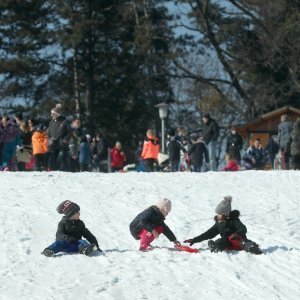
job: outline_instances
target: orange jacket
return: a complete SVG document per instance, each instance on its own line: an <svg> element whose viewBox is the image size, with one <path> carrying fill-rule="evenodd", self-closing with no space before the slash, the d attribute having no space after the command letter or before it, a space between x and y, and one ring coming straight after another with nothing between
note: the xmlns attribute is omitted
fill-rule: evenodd
<svg viewBox="0 0 300 300"><path fill-rule="evenodd" d="M43 132L35 131L32 137L33 153L33 155L38 154L45 154L47 151L48 153L48 138L46 132Z"/></svg>
<svg viewBox="0 0 300 300"><path fill-rule="evenodd" d="M141 155L142 159L148 159L150 158L158 160L159 149L160 149L158 138L154 136L149 137L151 138L146 137L145 141L144 141L142 153Z"/></svg>

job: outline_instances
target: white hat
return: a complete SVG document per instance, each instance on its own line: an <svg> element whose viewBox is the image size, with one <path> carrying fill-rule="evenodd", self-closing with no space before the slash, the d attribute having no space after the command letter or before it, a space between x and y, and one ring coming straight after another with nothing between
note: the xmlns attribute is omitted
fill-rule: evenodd
<svg viewBox="0 0 300 300"><path fill-rule="evenodd" d="M159 200L156 205L159 209L168 213L170 213L172 206L171 202L170 200L166 198L163 198Z"/></svg>

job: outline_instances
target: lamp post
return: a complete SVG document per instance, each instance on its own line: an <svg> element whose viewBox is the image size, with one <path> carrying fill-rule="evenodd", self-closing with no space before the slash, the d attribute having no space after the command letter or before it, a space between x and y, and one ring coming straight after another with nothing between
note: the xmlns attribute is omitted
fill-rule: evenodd
<svg viewBox="0 0 300 300"><path fill-rule="evenodd" d="M155 106L155 107L159 109L159 116L161 120L161 127L162 145L162 153L165 153L165 120L167 117L168 113L168 109L169 105L165 103L161 103Z"/></svg>

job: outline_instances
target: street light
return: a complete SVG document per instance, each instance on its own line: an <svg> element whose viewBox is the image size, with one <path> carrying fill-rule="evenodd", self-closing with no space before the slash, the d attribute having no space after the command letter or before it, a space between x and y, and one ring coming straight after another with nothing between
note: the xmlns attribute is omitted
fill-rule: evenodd
<svg viewBox="0 0 300 300"><path fill-rule="evenodd" d="M155 106L155 107L159 109L159 116L161 120L161 126L162 144L162 153L165 153L165 120L167 117L168 113L168 109L169 105L165 103L161 103Z"/></svg>

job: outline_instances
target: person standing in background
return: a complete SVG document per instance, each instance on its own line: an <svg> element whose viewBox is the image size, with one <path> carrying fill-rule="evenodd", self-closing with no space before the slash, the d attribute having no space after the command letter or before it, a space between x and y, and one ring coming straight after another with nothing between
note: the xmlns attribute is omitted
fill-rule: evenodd
<svg viewBox="0 0 300 300"><path fill-rule="evenodd" d="M289 169L289 165L290 155L286 150L288 141L289 141L290 135L293 129L293 125L288 116L288 115L285 114L281 116L281 122L278 126L278 144L281 151L281 154L283 162L283 169Z"/></svg>
<svg viewBox="0 0 300 300"><path fill-rule="evenodd" d="M202 136L208 148L210 164L210 167L212 171L217 171L217 166L216 149L217 141L219 134L219 127L217 123L214 119L212 119L208 113L205 113L202 118L203 124Z"/></svg>
<svg viewBox="0 0 300 300"><path fill-rule="evenodd" d="M142 158L147 172L153 172L154 170L154 164L158 162L158 156L160 147L158 138L155 136L153 130L149 129L146 134L146 137L144 141L143 148L141 156Z"/></svg>

